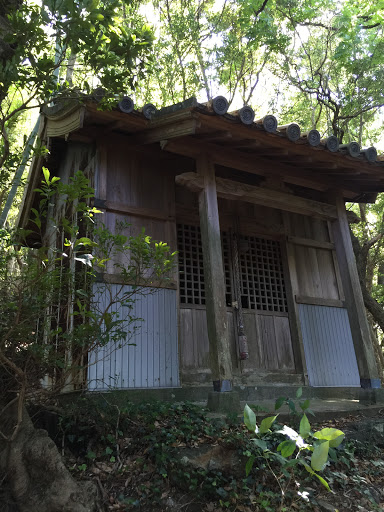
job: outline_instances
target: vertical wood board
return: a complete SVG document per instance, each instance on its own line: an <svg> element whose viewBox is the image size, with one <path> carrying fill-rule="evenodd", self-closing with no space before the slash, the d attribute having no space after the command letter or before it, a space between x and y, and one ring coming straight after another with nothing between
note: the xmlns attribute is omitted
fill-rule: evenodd
<svg viewBox="0 0 384 512"><path fill-rule="evenodd" d="M209 350L209 342L207 325L206 308L193 308L181 307L179 313L179 329L181 360L181 367L186 370L195 369L207 369L210 367ZM227 317L228 333L230 345L230 352L233 366L237 366L237 352L236 339L234 334L233 313L227 310Z"/></svg>

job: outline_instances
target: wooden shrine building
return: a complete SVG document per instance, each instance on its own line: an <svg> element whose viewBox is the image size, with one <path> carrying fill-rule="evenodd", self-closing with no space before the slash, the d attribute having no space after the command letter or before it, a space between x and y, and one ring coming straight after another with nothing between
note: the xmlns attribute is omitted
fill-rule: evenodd
<svg viewBox="0 0 384 512"><path fill-rule="evenodd" d="M42 116L40 134L51 151L48 163L36 158L33 164L19 224L27 227L31 207L36 199L34 191L40 181L42 164L64 180L79 169L87 172L95 189L95 205L104 212L103 221L112 231L117 221L126 221L130 226L125 233L136 233L144 227L154 239L167 242L178 254L178 271L174 279L156 293L138 301L136 314L145 320L135 338L135 346L122 347L89 368L88 386L92 391L113 388L156 388L213 385L216 391L229 391L234 386L255 386L267 383L336 387L381 387L356 268L349 229L353 216L346 211L345 202L374 202L378 192L384 191L384 162L378 161L375 149L361 150L357 143L341 146L333 135L322 141L316 129L302 136L298 124L280 126L272 115L256 121L249 106L230 114L225 98L219 97L208 104L198 104L195 99L158 110L149 105L137 111L127 97L112 111L99 111L97 102L73 103L47 108ZM113 282L114 275L104 275L106 281Z"/></svg>

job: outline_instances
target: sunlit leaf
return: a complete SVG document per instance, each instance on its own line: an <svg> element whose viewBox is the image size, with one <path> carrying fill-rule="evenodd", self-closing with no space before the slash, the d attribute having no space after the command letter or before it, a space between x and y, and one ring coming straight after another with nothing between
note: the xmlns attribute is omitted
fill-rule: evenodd
<svg viewBox="0 0 384 512"><path fill-rule="evenodd" d="M313 434L315 435L313 436L321 440L325 440L329 441L329 446L333 448L337 447L341 444L344 439L345 435L342 431L334 428L325 428Z"/></svg>
<svg viewBox="0 0 384 512"><path fill-rule="evenodd" d="M311 459L311 466L315 471L319 471L323 470L328 459L329 443L328 441L324 441L315 446Z"/></svg>
<svg viewBox="0 0 384 512"><path fill-rule="evenodd" d="M251 432L255 432L256 428L256 416L252 409L246 404L244 410L244 422L246 426Z"/></svg>

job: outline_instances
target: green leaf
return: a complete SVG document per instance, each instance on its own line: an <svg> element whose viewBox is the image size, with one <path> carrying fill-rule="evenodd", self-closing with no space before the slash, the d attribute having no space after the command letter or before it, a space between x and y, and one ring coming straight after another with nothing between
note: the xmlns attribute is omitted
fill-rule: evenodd
<svg viewBox="0 0 384 512"><path fill-rule="evenodd" d="M50 173L48 169L45 167L42 168L45 180L48 185L49 183Z"/></svg>
<svg viewBox="0 0 384 512"><path fill-rule="evenodd" d="M79 245L94 245L94 243L90 238L86 237L82 237L78 239L77 239L75 243L75 247L77 247Z"/></svg>
<svg viewBox="0 0 384 512"><path fill-rule="evenodd" d="M328 483L327 483L325 479L318 474L314 472L315 473L313 473L326 488L330 493L331 491L331 490Z"/></svg>
<svg viewBox="0 0 384 512"><path fill-rule="evenodd" d="M288 399L288 404L289 408L292 413L296 413L296 407L294 401L290 399L289 401Z"/></svg>
<svg viewBox="0 0 384 512"><path fill-rule="evenodd" d="M326 487L329 492L330 490L329 486L328 484L323 477L322 477L315 472L304 460L300 459L299 461L305 468L310 474L318 478L321 483Z"/></svg>
<svg viewBox="0 0 384 512"><path fill-rule="evenodd" d="M310 424L306 415L304 414L300 422L300 427L299 432L301 436L301 437L306 438L310 432L311 428Z"/></svg>
<svg viewBox="0 0 384 512"><path fill-rule="evenodd" d="M280 397L276 400L275 405L275 410L277 410L285 403L286 399L287 398L281 397Z"/></svg>
<svg viewBox="0 0 384 512"><path fill-rule="evenodd" d="M255 438L256 439L252 439L252 442L256 444L262 451L267 451L268 449L267 443L261 439Z"/></svg>
<svg viewBox="0 0 384 512"><path fill-rule="evenodd" d="M303 402L302 402L299 404L301 409L304 411L305 411L309 408L310 402L310 401L311 400L307 399Z"/></svg>
<svg viewBox="0 0 384 512"><path fill-rule="evenodd" d="M256 416L252 409L246 404L244 410L244 422L246 426L251 432L255 432L256 428Z"/></svg>
<svg viewBox="0 0 384 512"><path fill-rule="evenodd" d="M278 415L269 417L263 419L260 425L259 432L261 434L265 433L269 430L271 426L275 421Z"/></svg>
<svg viewBox="0 0 384 512"><path fill-rule="evenodd" d="M314 471L304 460L300 459L300 462L311 475L314 475L315 473Z"/></svg>
<svg viewBox="0 0 384 512"><path fill-rule="evenodd" d="M302 387L298 388L298 389L296 393L296 397L297 399L301 398L303 390L302 391Z"/></svg>
<svg viewBox="0 0 384 512"><path fill-rule="evenodd" d="M277 451L281 451L281 455L286 458L287 457L291 456L294 452L296 448L296 442L291 440L286 440L284 441L278 445L277 450Z"/></svg>
<svg viewBox="0 0 384 512"><path fill-rule="evenodd" d="M248 459L245 469L246 475L248 477L251 471L255 460L255 456L253 455L251 455Z"/></svg>
<svg viewBox="0 0 384 512"><path fill-rule="evenodd" d="M311 459L311 466L315 471L319 471L323 470L328 459L329 443L328 441L325 441L315 446Z"/></svg>
<svg viewBox="0 0 384 512"><path fill-rule="evenodd" d="M329 441L329 446L333 448L335 448L339 446L342 442L345 436L345 434L340 430L332 428L325 428L315 433L314 436L315 437L320 440L324 440Z"/></svg>

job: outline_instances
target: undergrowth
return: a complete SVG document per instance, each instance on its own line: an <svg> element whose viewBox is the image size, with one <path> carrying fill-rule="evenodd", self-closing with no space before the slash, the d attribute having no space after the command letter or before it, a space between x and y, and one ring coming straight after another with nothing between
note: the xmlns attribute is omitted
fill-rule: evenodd
<svg viewBox="0 0 384 512"><path fill-rule="evenodd" d="M56 440L76 478L96 480L102 493L106 510L141 511L183 510L188 511L268 511L313 510L318 496L324 496L328 492L300 466L285 467L278 458L266 459L262 449L253 441L254 435L234 416L219 419L210 417L205 410L191 403L169 403L159 402L112 404L112 397L84 398L66 406L60 420L59 431ZM364 486L359 477L355 451L363 448L345 441L335 452L322 473L332 489L344 489L351 484ZM269 431L263 438L268 449L273 452L284 439L281 434ZM374 499L368 495L371 505L370 511L379 510ZM378 471L383 469L379 463L374 469ZM246 465L252 457L252 467ZM293 423L297 426L297 419L293 418Z"/></svg>

